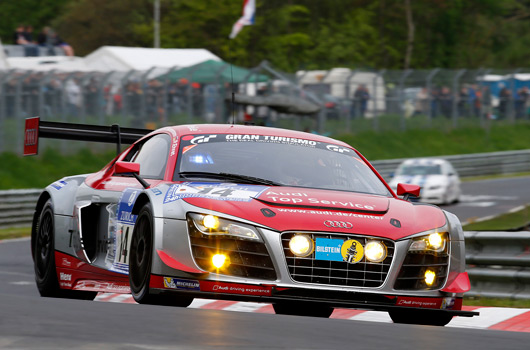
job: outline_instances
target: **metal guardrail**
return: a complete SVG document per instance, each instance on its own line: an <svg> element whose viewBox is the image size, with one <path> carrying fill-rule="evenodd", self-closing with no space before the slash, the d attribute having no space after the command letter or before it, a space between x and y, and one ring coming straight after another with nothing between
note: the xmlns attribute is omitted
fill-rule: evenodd
<svg viewBox="0 0 530 350"><path fill-rule="evenodd" d="M24 189L22 190L14 190L0 191L0 228L15 227L27 227L31 226L33 215L38 198L42 190L40 189Z"/></svg>
<svg viewBox="0 0 530 350"><path fill-rule="evenodd" d="M530 150L521 150L517 151L510 151L472 154L464 155L443 156L437 157L445 159L451 162L454 167L461 177L489 175L507 174L530 171ZM387 160L373 161L371 163L382 176L387 180L391 178L391 174L395 172L400 163L408 158Z"/></svg>
<svg viewBox="0 0 530 350"><path fill-rule="evenodd" d="M465 232L467 271L471 281L471 290L465 296L487 297L517 299L530 299L530 231L522 231L518 232Z"/></svg>

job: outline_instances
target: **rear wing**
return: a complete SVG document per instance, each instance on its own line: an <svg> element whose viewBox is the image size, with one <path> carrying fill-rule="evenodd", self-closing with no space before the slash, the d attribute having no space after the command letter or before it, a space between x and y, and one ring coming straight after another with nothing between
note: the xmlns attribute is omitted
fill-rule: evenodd
<svg viewBox="0 0 530 350"><path fill-rule="evenodd" d="M39 117L25 119L25 126L24 149L24 155L34 155L38 154L38 150L39 138L48 138L68 140L87 141L107 143L116 143L117 147L117 153L121 153L121 144L131 144L142 137L153 131L148 129L123 128L116 124L109 126L104 126L57 122L41 121Z"/></svg>

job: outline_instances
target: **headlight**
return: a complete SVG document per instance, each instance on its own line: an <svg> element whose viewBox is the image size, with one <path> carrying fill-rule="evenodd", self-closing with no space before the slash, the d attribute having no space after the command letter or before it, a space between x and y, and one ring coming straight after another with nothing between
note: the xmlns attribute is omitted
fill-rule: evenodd
<svg viewBox="0 0 530 350"><path fill-rule="evenodd" d="M365 247L364 248L364 252L366 259L372 262L377 263L382 261L386 258L387 254L387 249L385 245L381 242L379 241L368 241Z"/></svg>
<svg viewBox="0 0 530 350"><path fill-rule="evenodd" d="M289 246L290 250L295 256L300 257L304 257L308 256L312 253L314 248L314 244L312 240L309 236L305 235L295 235L290 239Z"/></svg>
<svg viewBox="0 0 530 350"><path fill-rule="evenodd" d="M436 278L436 274L433 270L429 269L427 270L426 270L424 278L425 284L428 286L432 286L434 283Z"/></svg>
<svg viewBox="0 0 530 350"><path fill-rule="evenodd" d="M215 254L212 258L212 264L215 268L220 269L229 265L230 265L230 261L229 256L228 256L224 254Z"/></svg>
<svg viewBox="0 0 530 350"><path fill-rule="evenodd" d="M195 226L200 232L206 235L222 235L235 237L248 240L261 241L261 239L255 228L249 225L222 218L212 215L208 215L193 213L188 214L192 219Z"/></svg>
<svg viewBox="0 0 530 350"><path fill-rule="evenodd" d="M445 251L447 247L447 243L448 239L447 237L447 233L439 233L435 232L428 235L422 236L414 239L408 251L417 252L428 252L439 253Z"/></svg>

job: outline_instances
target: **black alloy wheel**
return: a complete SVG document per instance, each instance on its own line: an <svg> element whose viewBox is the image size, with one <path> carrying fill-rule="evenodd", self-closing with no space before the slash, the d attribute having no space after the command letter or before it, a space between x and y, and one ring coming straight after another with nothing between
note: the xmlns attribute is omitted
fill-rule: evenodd
<svg viewBox="0 0 530 350"><path fill-rule="evenodd" d="M135 301L141 304L147 304L186 307L190 305L193 300L193 297L173 295L154 295L149 293L149 285L153 255L153 234L154 222L151 203L146 203L139 213L134 228L131 242L129 260L129 278L131 291Z"/></svg>
<svg viewBox="0 0 530 350"><path fill-rule="evenodd" d="M55 261L54 235L55 231L53 205L50 198L44 205L38 219L37 224L32 233L32 242L34 243L33 252L35 276L37 287L41 296L45 297L68 298L72 299L93 300L96 296L98 292L80 291L69 290L60 288L57 276Z"/></svg>

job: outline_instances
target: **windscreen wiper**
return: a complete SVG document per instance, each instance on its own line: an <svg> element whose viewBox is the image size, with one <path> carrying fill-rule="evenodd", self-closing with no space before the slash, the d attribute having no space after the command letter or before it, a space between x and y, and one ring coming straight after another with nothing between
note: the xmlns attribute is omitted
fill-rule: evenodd
<svg viewBox="0 0 530 350"><path fill-rule="evenodd" d="M270 180L246 175L228 173L220 172L222 173L200 172L180 172L179 175L180 176L187 179L200 177L205 178L210 178L226 180L241 181L245 183L254 184L259 184L273 186L282 186L282 184Z"/></svg>

